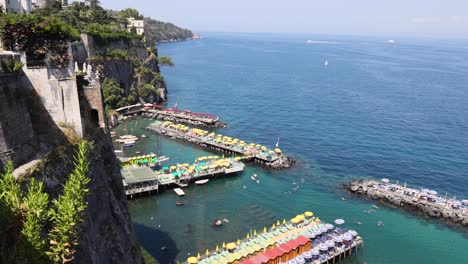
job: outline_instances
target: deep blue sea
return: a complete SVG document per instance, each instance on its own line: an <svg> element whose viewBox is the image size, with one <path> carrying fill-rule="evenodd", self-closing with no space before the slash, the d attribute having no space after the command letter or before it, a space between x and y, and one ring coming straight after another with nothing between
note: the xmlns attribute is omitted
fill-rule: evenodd
<svg viewBox="0 0 468 264"><path fill-rule="evenodd" d="M289 218L309 209L322 219L331 222L338 217L346 220L345 225L358 231L366 239L363 255L349 259L349 263L468 263L468 232L447 227L437 221L425 219L394 209L382 206L370 215L363 213L375 203L350 196L339 188L341 184L356 177L383 178L432 189L453 196L468 198L468 40L397 39L393 45L382 38L267 34L210 34L199 40L159 45L159 55L171 57L176 66L162 69L168 86L169 105L177 104L179 108L217 114L230 126L218 132L273 147L279 137L282 150L297 159L298 165L289 170L269 171L249 164L243 175L214 181L204 186L185 188L187 195L181 199L172 191L130 202L132 218L141 243L161 263L173 263L226 242L233 241L254 229L260 230L279 219ZM152 135L127 152L130 156L133 151L156 152L170 156L170 163L191 162L197 157L209 152L159 136L161 148L157 149L157 137ZM126 122L133 134L150 134L141 129L150 121L139 119ZM227 218L232 221L219 229L213 229L209 224L216 218ZM254 172L259 176L260 185L249 178ZM307 39L326 42L306 45ZM183 207L174 206L179 199L187 204ZM380 219L385 226L376 226ZM296 191L293 181L301 187ZM163 246L167 247L167 252L160 251Z"/></svg>

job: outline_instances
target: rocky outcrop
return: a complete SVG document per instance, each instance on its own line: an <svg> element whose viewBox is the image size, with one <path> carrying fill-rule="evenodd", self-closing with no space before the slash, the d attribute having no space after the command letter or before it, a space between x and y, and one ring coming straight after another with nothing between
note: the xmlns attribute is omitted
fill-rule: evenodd
<svg viewBox="0 0 468 264"><path fill-rule="evenodd" d="M146 98L142 98L147 102L162 102L166 100L167 96L167 92L166 85L163 78L160 74L159 64L157 58L157 50L153 50L154 53L150 52L144 41L138 38L132 39L118 39L104 43L97 42L90 34L81 33L81 42L76 42L72 44L74 62L75 60L78 64L79 69L83 71L82 66L83 63L90 63L94 69L99 70L102 74L101 78L107 78L115 80L124 90L127 96L131 93L130 89L133 87L139 87L145 84L150 84L159 90L159 94L152 94ZM125 57L106 55L107 52L113 50L124 51ZM141 66L144 65L144 70Z"/></svg>
<svg viewBox="0 0 468 264"><path fill-rule="evenodd" d="M382 188L382 183L374 180L358 180L345 185L346 189L355 194L360 196L379 201L387 205L399 207L409 212L419 215L424 215L443 220L445 223L458 226L462 225L462 226L468 227L468 210L466 209L458 208L438 203L431 202L421 199L416 196L406 195L406 194L390 190L386 188Z"/></svg>

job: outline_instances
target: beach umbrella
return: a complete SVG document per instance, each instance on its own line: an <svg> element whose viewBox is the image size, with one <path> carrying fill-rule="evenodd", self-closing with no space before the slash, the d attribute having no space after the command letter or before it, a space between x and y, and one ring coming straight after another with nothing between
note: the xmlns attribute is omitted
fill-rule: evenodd
<svg viewBox="0 0 468 264"><path fill-rule="evenodd" d="M320 222L320 218L317 217L315 220L316 223L319 223Z"/></svg>
<svg viewBox="0 0 468 264"><path fill-rule="evenodd" d="M197 254L197 259L200 259L201 257L200 253Z"/></svg>
<svg viewBox="0 0 468 264"><path fill-rule="evenodd" d="M190 264L194 264L198 263L198 259L195 257L189 257L187 260L188 263Z"/></svg>
<svg viewBox="0 0 468 264"><path fill-rule="evenodd" d="M177 172L173 172L172 174L175 178L176 176L177 178L178 174Z"/></svg>
<svg viewBox="0 0 468 264"><path fill-rule="evenodd" d="M384 178L380 180L384 183L389 183L390 182L389 179L385 178Z"/></svg>
<svg viewBox="0 0 468 264"><path fill-rule="evenodd" d="M217 244L216 247L215 251L218 252L219 252L219 246Z"/></svg>
<svg viewBox="0 0 468 264"><path fill-rule="evenodd" d="M250 233L247 233L246 238L249 239L250 239Z"/></svg>
<svg viewBox="0 0 468 264"><path fill-rule="evenodd" d="M282 152L281 149L277 148L274 150L276 153L281 153Z"/></svg>
<svg viewBox="0 0 468 264"><path fill-rule="evenodd" d="M222 247L225 248L226 246L225 242L223 242Z"/></svg>
<svg viewBox="0 0 468 264"><path fill-rule="evenodd" d="M233 243L228 243L226 246L227 249L230 250L234 250L236 248L236 244L232 242Z"/></svg>
<svg viewBox="0 0 468 264"><path fill-rule="evenodd" d="M169 170L169 168L170 167L167 166L163 167L163 170Z"/></svg>
<svg viewBox="0 0 468 264"><path fill-rule="evenodd" d="M286 224L286 220L284 218L283 220L283 224Z"/></svg>
<svg viewBox="0 0 468 264"><path fill-rule="evenodd" d="M306 218L309 218L313 216L313 213L309 211L306 211L304 214Z"/></svg>
<svg viewBox="0 0 468 264"><path fill-rule="evenodd" d="M280 221L278 220L277 219L276 225L279 226L280 225Z"/></svg>
<svg viewBox="0 0 468 264"><path fill-rule="evenodd" d="M254 230L253 235L256 236L257 234L256 230Z"/></svg>
<svg viewBox="0 0 468 264"><path fill-rule="evenodd" d="M340 225L344 224L346 222L342 219L336 219L335 222L335 224Z"/></svg>
<svg viewBox="0 0 468 264"><path fill-rule="evenodd" d="M205 256L209 257L207 256L209 256L209 251L210 250L206 249Z"/></svg>
<svg viewBox="0 0 468 264"><path fill-rule="evenodd" d="M263 232L266 233L267 232L267 228L265 227L264 226Z"/></svg>
<svg viewBox="0 0 468 264"><path fill-rule="evenodd" d="M237 245L241 245L239 244L241 243L239 239L237 241Z"/></svg>

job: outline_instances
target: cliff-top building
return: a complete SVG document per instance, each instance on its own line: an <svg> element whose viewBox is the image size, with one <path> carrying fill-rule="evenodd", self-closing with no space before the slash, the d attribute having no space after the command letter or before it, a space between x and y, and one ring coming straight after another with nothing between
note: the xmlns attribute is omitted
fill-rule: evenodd
<svg viewBox="0 0 468 264"><path fill-rule="evenodd" d="M32 9L32 0L0 0L0 4L5 12L11 13L26 14L30 13Z"/></svg>
<svg viewBox="0 0 468 264"><path fill-rule="evenodd" d="M131 32L131 29L134 28L136 29L136 33L139 35L143 35L144 31L144 20L136 20L135 18L131 17L129 18L128 19L128 24L127 28L128 32Z"/></svg>

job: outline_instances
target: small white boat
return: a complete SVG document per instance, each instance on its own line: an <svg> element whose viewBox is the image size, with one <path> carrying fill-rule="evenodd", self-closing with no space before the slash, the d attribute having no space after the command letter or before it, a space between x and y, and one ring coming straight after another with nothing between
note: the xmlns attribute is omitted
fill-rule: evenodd
<svg viewBox="0 0 468 264"><path fill-rule="evenodd" d="M256 180L257 184L259 184L261 182L258 180Z"/></svg>
<svg viewBox="0 0 468 264"><path fill-rule="evenodd" d="M185 194L183 190L179 188L175 188L174 190L177 195L180 196L184 196Z"/></svg>
<svg viewBox="0 0 468 264"><path fill-rule="evenodd" d="M205 179L201 180L195 181L195 184L198 185L202 185L208 182L210 180L208 179Z"/></svg>
<svg viewBox="0 0 468 264"><path fill-rule="evenodd" d="M254 173L251 177L251 179L255 181L257 178L256 179L257 175L255 174Z"/></svg>
<svg viewBox="0 0 468 264"><path fill-rule="evenodd" d="M328 60L325 60L324 65L325 67L329 65Z"/></svg>
<svg viewBox="0 0 468 264"><path fill-rule="evenodd" d="M141 138L147 138L147 136L143 134L142 136L141 134Z"/></svg>

